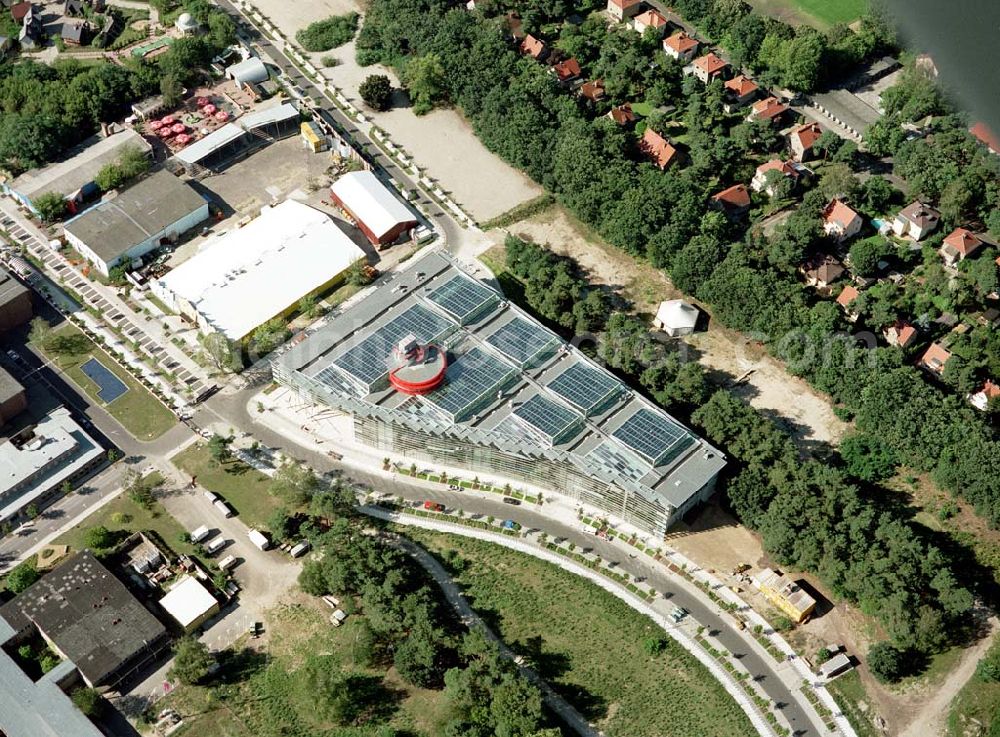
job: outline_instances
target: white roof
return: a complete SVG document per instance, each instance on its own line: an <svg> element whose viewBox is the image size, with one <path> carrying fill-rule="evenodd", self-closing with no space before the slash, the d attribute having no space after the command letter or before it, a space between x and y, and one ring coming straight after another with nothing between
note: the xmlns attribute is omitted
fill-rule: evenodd
<svg viewBox="0 0 1000 737"><path fill-rule="evenodd" d="M175 156L179 160L188 164L196 163L218 149L244 134L244 129L233 123L228 123L189 146L179 151Z"/></svg>
<svg viewBox="0 0 1000 737"><path fill-rule="evenodd" d="M286 102L282 104L263 109L253 111L244 115L238 120L238 124L248 131L254 128L271 123L279 122L298 117L298 111L294 105Z"/></svg>
<svg viewBox="0 0 1000 737"><path fill-rule="evenodd" d="M211 329L222 333L232 340L240 340L262 324L295 304L299 299L326 284L364 256L364 252L324 213L300 202L288 200L275 206L263 208L260 215L245 226L216 236L203 246L200 252L156 282L153 289L175 305L178 297L192 304Z"/></svg>
<svg viewBox="0 0 1000 737"><path fill-rule="evenodd" d="M384 186L371 171L359 171L345 174L331 186L331 190L352 214L366 225L376 237L381 238L400 223L411 222L417 220L412 212L399 201L388 188Z"/></svg>
<svg viewBox="0 0 1000 737"><path fill-rule="evenodd" d="M681 300L669 300L661 303L657 311L656 320L669 328L695 328L698 319L699 313L697 308Z"/></svg>
<svg viewBox="0 0 1000 737"><path fill-rule="evenodd" d="M258 57L252 57L226 68L225 72L227 76L240 84L263 82L269 78L269 74L263 62Z"/></svg>
<svg viewBox="0 0 1000 737"><path fill-rule="evenodd" d="M163 609L183 627L186 628L217 606L218 602L212 594L196 579L186 574L179 580L159 602Z"/></svg>

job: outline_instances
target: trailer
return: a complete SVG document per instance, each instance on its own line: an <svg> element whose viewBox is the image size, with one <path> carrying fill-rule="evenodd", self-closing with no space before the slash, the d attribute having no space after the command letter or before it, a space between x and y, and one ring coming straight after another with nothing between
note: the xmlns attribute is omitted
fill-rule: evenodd
<svg viewBox="0 0 1000 737"><path fill-rule="evenodd" d="M289 553L292 558L296 558L300 557L310 550L311 546L310 542L308 540L304 540L292 547Z"/></svg>
<svg viewBox="0 0 1000 737"><path fill-rule="evenodd" d="M270 540L261 532L255 529L250 529L248 532L248 536L251 542L262 551L267 550L270 546Z"/></svg>
<svg viewBox="0 0 1000 737"><path fill-rule="evenodd" d="M222 513L224 517L229 518L234 516L233 510L229 507L227 503L221 499L216 499L213 503L216 509Z"/></svg>
<svg viewBox="0 0 1000 737"><path fill-rule="evenodd" d="M211 503L215 503L219 499L218 495L213 492L209 491L204 491L203 493L205 498Z"/></svg>
<svg viewBox="0 0 1000 737"><path fill-rule="evenodd" d="M211 531L209 527L204 525L199 527L190 533L190 538L191 542L197 544L209 537Z"/></svg>
<svg viewBox="0 0 1000 737"><path fill-rule="evenodd" d="M220 570L225 571L229 570L235 566L237 562L237 558L233 555L229 555L224 558L218 563Z"/></svg>
<svg viewBox="0 0 1000 737"><path fill-rule="evenodd" d="M227 545L228 540L221 536L219 536L211 540L205 547L206 554L213 555L219 551Z"/></svg>

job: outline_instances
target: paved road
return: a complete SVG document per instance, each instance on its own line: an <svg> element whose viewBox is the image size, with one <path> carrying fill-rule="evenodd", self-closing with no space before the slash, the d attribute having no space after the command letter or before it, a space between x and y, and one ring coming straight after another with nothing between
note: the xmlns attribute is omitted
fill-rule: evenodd
<svg viewBox="0 0 1000 737"><path fill-rule="evenodd" d="M415 543L403 537L391 536L391 542L406 552L418 562L441 588L446 600L458 614L463 623L469 628L478 627L485 633L487 637L498 645L502 656L514 661L515 655L473 609L442 565L427 551ZM552 689L533 669L522 665L518 667L527 678L541 690L546 704L568 725L578 734L584 737L597 737L598 733L576 709Z"/></svg>

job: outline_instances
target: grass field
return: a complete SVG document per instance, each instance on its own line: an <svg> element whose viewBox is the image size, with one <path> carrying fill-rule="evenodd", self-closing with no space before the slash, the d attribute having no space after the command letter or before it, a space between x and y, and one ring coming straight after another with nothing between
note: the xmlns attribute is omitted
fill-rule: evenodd
<svg viewBox="0 0 1000 737"><path fill-rule="evenodd" d="M990 729L992 722L1000 722L1000 682L987 682L974 675L964 686L953 701L949 712L947 726L947 737L964 737L969 734L995 734L996 726ZM982 726L983 732L974 732L970 729L973 725L972 720L977 720ZM1000 640L995 640L991 648L993 655L1000 653Z"/></svg>
<svg viewBox="0 0 1000 737"><path fill-rule="evenodd" d="M86 349L80 352L60 353L38 346L66 376L82 390L94 403L103 408L123 425L128 432L138 439L148 441L157 438L176 424L176 418L162 403L115 361L74 326L68 324L53 331L52 336L77 336L76 340L86 341ZM95 358L127 385L129 391L108 404L104 404L98 395L100 387L79 368L91 358Z"/></svg>
<svg viewBox="0 0 1000 737"><path fill-rule="evenodd" d="M860 677L857 671L851 671L832 681L828 686L836 701L859 737L879 737L880 731L875 728L870 716L871 706ZM861 704L868 704L868 714L863 709Z"/></svg>
<svg viewBox="0 0 1000 737"><path fill-rule="evenodd" d="M867 8L867 0L750 0L751 4L761 13L772 16L793 24L806 23L825 29L837 23L850 23L858 19Z"/></svg>
<svg viewBox="0 0 1000 737"><path fill-rule="evenodd" d="M208 735L212 737L279 737L302 734L303 727L296 718L309 694L270 688L266 690L269 698L260 698L265 679L289 681L287 674L295 671L310 654L332 655L345 667L378 678L390 696L383 722L378 726L370 725L323 731L323 735L351 737L378 737L384 734L437 737L448 707L441 692L416 688L403 682L393 670L359 668L354 662L352 646L363 617L354 614L339 628L331 628L326 617L329 610L320 611L315 601L296 591L288 601L266 616L266 657L241 648L246 642L238 643L224 669L228 682L202 687L181 686L157 704L157 708L172 707L184 716L186 726L176 733L176 737Z"/></svg>
<svg viewBox="0 0 1000 737"><path fill-rule="evenodd" d="M266 475L239 461L231 461L221 464L215 462L210 456L205 443L197 443L172 457L171 461L190 475L197 476L198 485L222 495L247 525L254 527L266 527L266 522L270 514L282 503L268 492L270 480Z"/></svg>
<svg viewBox="0 0 1000 737"><path fill-rule="evenodd" d="M666 637L659 627L604 590L551 564L514 551L467 538L405 528L405 532L438 554L455 549L466 568L456 576L473 606L515 650L527 655L539 666L540 675L610 737L694 737L751 735L755 733L747 717L713 677L673 640L667 639L665 650L658 656L647 656L642 645L647 637Z"/></svg>

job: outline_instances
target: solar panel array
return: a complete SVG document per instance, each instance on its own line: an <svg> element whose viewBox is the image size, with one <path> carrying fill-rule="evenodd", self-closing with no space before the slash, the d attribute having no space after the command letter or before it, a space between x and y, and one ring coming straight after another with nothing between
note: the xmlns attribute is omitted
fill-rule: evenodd
<svg viewBox="0 0 1000 737"><path fill-rule="evenodd" d="M498 301L498 296L493 290L468 278L456 275L430 293L428 298L451 315L462 324L466 324L486 306Z"/></svg>
<svg viewBox="0 0 1000 737"><path fill-rule="evenodd" d="M508 322L489 336L486 341L520 366L525 367L530 365L541 356L554 350L560 341L555 335L541 327L518 317Z"/></svg>
<svg viewBox="0 0 1000 737"><path fill-rule="evenodd" d="M365 386L370 387L388 373L386 362L397 342L412 333L420 343L433 342L441 337L452 327L448 320L419 304L414 304L372 333L369 337L334 360L334 364L361 382Z"/></svg>
<svg viewBox="0 0 1000 737"><path fill-rule="evenodd" d="M671 459L695 442L694 437L682 427L665 416L642 407L626 420L612 435L628 447L635 451L655 465L659 465Z"/></svg>
<svg viewBox="0 0 1000 737"><path fill-rule="evenodd" d="M546 384L549 389L585 413L590 414L607 400L609 396L622 391L624 387L609 374L578 361Z"/></svg>
<svg viewBox="0 0 1000 737"><path fill-rule="evenodd" d="M490 399L512 379L517 372L514 368L479 348L472 348L447 368L445 385L424 397L432 404L451 415L457 421L463 420L485 401Z"/></svg>
<svg viewBox="0 0 1000 737"><path fill-rule="evenodd" d="M558 403L536 394L513 410L513 414L529 425L540 432L553 443L561 439L566 432L582 422L582 417Z"/></svg>
<svg viewBox="0 0 1000 737"><path fill-rule="evenodd" d="M611 443L606 441L601 443L587 454L587 458L611 473L630 479L634 482L639 481L650 469L641 465L638 459Z"/></svg>

